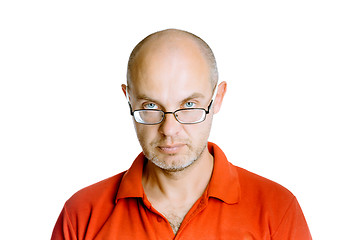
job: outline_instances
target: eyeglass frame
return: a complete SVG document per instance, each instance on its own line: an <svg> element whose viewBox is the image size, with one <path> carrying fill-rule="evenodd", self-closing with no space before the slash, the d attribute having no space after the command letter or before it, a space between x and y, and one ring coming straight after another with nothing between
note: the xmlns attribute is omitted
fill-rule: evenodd
<svg viewBox="0 0 360 240"><path fill-rule="evenodd" d="M215 100L217 93L218 85L216 85L215 89L214 89L212 97L207 110L203 108L198 108L178 109L172 112L166 112L162 110L158 109L142 109L134 110L133 112L132 107L130 101L128 90L128 88L126 88L126 97L129 105L130 111L130 115L133 116L134 120L138 123L145 125L155 125L159 124L163 122L166 114L173 114L174 118L181 124L185 124L187 125L200 123L206 120L206 115L208 115L212 106L212 105L215 101ZM200 121L188 123L180 121L176 116L176 112L183 111L188 111L191 110L201 110L205 111L205 114L204 119L200 120ZM141 111L151 111L162 112L163 114L161 121L154 123L148 123L138 122L134 116L135 111L136 112L140 112Z"/></svg>

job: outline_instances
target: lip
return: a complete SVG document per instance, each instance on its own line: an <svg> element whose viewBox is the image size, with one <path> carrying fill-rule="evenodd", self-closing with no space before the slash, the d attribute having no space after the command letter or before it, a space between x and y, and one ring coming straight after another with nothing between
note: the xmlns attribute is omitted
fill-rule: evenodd
<svg viewBox="0 0 360 240"><path fill-rule="evenodd" d="M159 148L161 152L168 154L175 154L179 152L185 145L186 144L174 144L170 145L162 145L157 147Z"/></svg>

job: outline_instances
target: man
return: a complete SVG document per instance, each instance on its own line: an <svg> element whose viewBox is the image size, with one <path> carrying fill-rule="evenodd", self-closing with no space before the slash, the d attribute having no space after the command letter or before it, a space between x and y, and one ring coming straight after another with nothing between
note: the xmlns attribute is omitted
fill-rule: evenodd
<svg viewBox="0 0 360 240"><path fill-rule="evenodd" d="M53 231L52 239L198 239L297 239L306 240L311 238L306 222L296 198L287 190L278 184L230 164L219 147L208 141L213 115L219 111L227 88L226 82L222 82L217 86L218 75L214 56L208 45L196 36L184 31L169 29L149 35L135 47L129 59L127 85L122 85L122 89L128 101L137 136L143 151L135 160L129 170L79 191L66 202Z"/></svg>

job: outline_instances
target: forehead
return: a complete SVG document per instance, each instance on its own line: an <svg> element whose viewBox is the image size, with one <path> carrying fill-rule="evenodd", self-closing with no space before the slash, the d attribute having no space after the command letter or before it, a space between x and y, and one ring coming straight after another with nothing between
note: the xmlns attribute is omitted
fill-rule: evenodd
<svg viewBox="0 0 360 240"><path fill-rule="evenodd" d="M176 99L185 98L194 93L200 93L206 96L211 93L211 86L209 65L200 49L192 40L186 39L176 39L171 41L157 41L151 42L143 47L139 53L133 65L132 74L132 92L136 95L145 95L154 98L156 97L164 100L169 99Z"/></svg>

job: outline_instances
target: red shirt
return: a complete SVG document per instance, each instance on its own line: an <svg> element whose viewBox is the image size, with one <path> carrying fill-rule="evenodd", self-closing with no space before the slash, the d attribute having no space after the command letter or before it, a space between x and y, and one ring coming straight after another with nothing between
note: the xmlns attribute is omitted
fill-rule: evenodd
<svg viewBox="0 0 360 240"><path fill-rule="evenodd" d="M129 170L90 186L81 190L72 196L66 203L56 223L51 240L72 239L100 240L125 239L133 240L144 239L149 240L176 239L203 240L222 239L228 240L235 239L271 239L286 240L290 239L303 240L312 239L301 209L295 197L286 189L278 184L231 164L219 147L210 142L208 146L210 152L214 157L214 168L210 182L206 190L187 214L175 236L167 219L152 207L145 194L142 185L142 169L146 160L142 152L135 160Z"/></svg>

